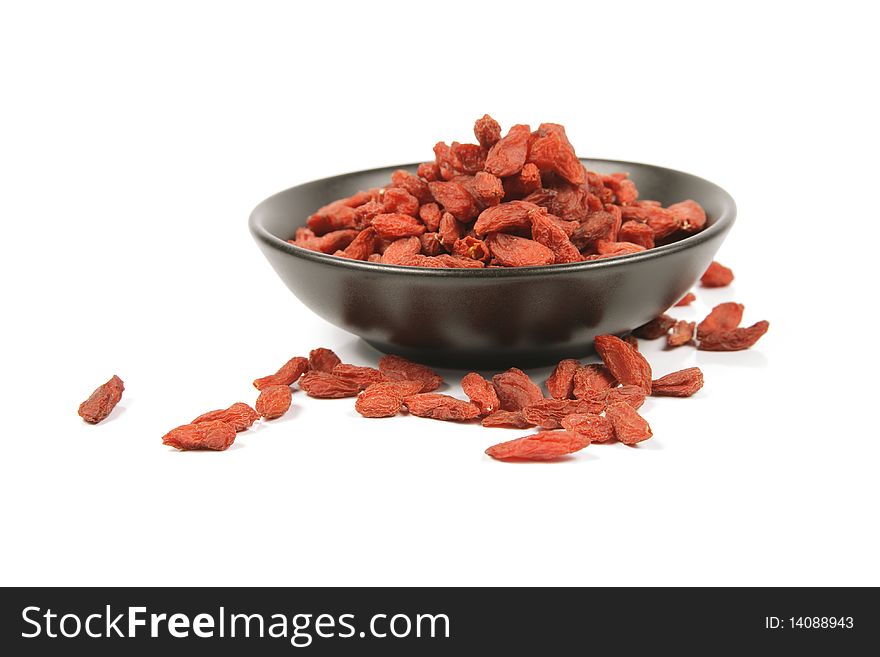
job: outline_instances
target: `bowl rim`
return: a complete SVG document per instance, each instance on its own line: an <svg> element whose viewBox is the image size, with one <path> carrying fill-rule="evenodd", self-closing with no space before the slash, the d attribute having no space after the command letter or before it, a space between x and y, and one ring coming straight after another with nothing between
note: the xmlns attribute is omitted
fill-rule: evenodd
<svg viewBox="0 0 880 657"><path fill-rule="evenodd" d="M253 237L271 247L293 256L321 264L357 271L407 276L414 275L438 277L484 278L513 278L560 274L607 269L666 256L694 247L727 231L734 222L737 211L735 201L727 191L711 181L689 173L656 165L630 161L596 158L579 158L584 164L597 163L622 168L633 165L675 175L689 177L715 188L722 201L722 214L706 229L675 242L636 253L589 261L524 267L472 268L431 268L371 262L344 258L298 247L276 236L267 229L259 216L262 208L276 198L300 187L336 181L358 174L376 174L402 169L412 170L418 163L402 164L355 171L305 182L283 190L261 201L250 213L248 224Z"/></svg>

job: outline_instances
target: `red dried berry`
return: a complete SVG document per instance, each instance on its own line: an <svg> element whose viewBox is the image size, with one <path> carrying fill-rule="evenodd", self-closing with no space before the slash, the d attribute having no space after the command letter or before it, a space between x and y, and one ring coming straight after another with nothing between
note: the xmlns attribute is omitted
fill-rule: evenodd
<svg viewBox="0 0 880 657"><path fill-rule="evenodd" d="M573 148L567 138L563 126L556 124L541 124L529 147L527 161L533 163L542 171L552 171L574 185L582 185L585 180L585 172L584 167L577 157Z"/></svg>
<svg viewBox="0 0 880 657"><path fill-rule="evenodd" d="M436 144L433 149L435 154L435 160L440 179L445 180L450 180L456 175L454 158L451 149L446 143L441 141Z"/></svg>
<svg viewBox="0 0 880 657"><path fill-rule="evenodd" d="M590 445L590 439L586 436L565 431L542 431L537 433L495 445L486 449L486 454L498 460L515 459L538 460L551 460L580 450Z"/></svg>
<svg viewBox="0 0 880 657"><path fill-rule="evenodd" d="M467 395L471 402L479 408L481 415L488 415L493 413L500 409L501 405L493 384L476 372L470 372L462 378L461 385L463 392Z"/></svg>
<svg viewBox="0 0 880 657"><path fill-rule="evenodd" d="M356 384L363 389L373 384L385 381L386 377L380 370L370 367L357 366L349 364L340 363L335 366L332 371L332 375Z"/></svg>
<svg viewBox="0 0 880 657"><path fill-rule="evenodd" d="M261 415L247 404L238 402L225 409L220 409L208 412L201 415L194 419L190 424L196 424L218 420L222 421L233 427L236 432L240 432L249 428Z"/></svg>
<svg viewBox="0 0 880 657"><path fill-rule="evenodd" d="M582 436L589 439L591 443L602 443L610 441L614 439L614 429L609 419L603 416L594 414L573 414L562 418L561 425L568 431L574 434Z"/></svg>
<svg viewBox="0 0 880 657"><path fill-rule="evenodd" d="M700 340L698 349L706 351L735 351L747 349L754 345L767 331L769 327L769 322L762 320L748 328L736 328L728 330L717 330L706 333Z"/></svg>
<svg viewBox="0 0 880 657"><path fill-rule="evenodd" d="M290 407L292 398L292 392L289 386L283 385L275 385L262 388L255 404L256 411L259 415L268 420L275 419L285 414Z"/></svg>
<svg viewBox="0 0 880 657"><path fill-rule="evenodd" d="M511 411L501 410L484 417L481 423L483 427L492 428L511 428L522 429L534 426L525 419L521 411Z"/></svg>
<svg viewBox="0 0 880 657"><path fill-rule="evenodd" d="M405 237L394 241L387 247L382 255L381 262L388 264L400 264L411 256L419 254L422 249L422 243L420 237Z"/></svg>
<svg viewBox="0 0 880 657"><path fill-rule="evenodd" d="M675 318L662 314L645 324L633 330L633 334L639 338L651 340L657 339L666 335L676 322Z"/></svg>
<svg viewBox="0 0 880 657"><path fill-rule="evenodd" d="M297 356L292 358L288 361L274 374L256 379L253 383L254 387L260 390L271 385L293 385L310 367L309 359Z"/></svg>
<svg viewBox="0 0 880 657"><path fill-rule="evenodd" d="M416 198L420 204L429 203L433 201L427 183L418 176L402 169L394 172L391 176L392 187L401 188Z"/></svg>
<svg viewBox="0 0 880 657"><path fill-rule="evenodd" d="M668 206L667 211L674 216L682 230L689 233L697 232L703 229L707 222L707 217L705 211L696 201L690 200L687 200Z"/></svg>
<svg viewBox="0 0 880 657"><path fill-rule="evenodd" d="M720 287L724 287L728 285L734 280L734 276L732 270L715 261L713 261L702 276L700 280L703 286L713 288Z"/></svg>
<svg viewBox="0 0 880 657"><path fill-rule="evenodd" d="M616 380L625 385L635 385L641 387L646 394L650 394L652 377L650 365L644 357L630 345L615 336L607 335L601 335L594 339L595 349Z"/></svg>
<svg viewBox="0 0 880 657"><path fill-rule="evenodd" d="M494 375L492 381L503 410L517 411L543 400L544 398L540 388L521 370L517 368L511 368L507 371Z"/></svg>
<svg viewBox="0 0 880 657"><path fill-rule="evenodd" d="M360 232L356 238L341 252L337 252L333 255L340 255L347 258L358 260L367 260L370 255L375 252L378 235L376 230L372 227L368 227Z"/></svg>
<svg viewBox="0 0 880 657"><path fill-rule="evenodd" d="M474 127L474 133L480 145L484 148L488 149L495 145L501 138L501 128L497 121L486 113L484 116L476 121Z"/></svg>
<svg viewBox="0 0 880 657"><path fill-rule="evenodd" d="M476 405L447 395L435 393L421 393L404 398L404 403L410 414L420 417L451 421L460 421L474 419L480 415L480 410Z"/></svg>
<svg viewBox="0 0 880 657"><path fill-rule="evenodd" d="M589 364L581 366L574 372L573 379L573 395L577 398L589 399L594 397L593 392L601 392L617 385L617 380L606 366L598 364Z"/></svg>
<svg viewBox="0 0 880 657"><path fill-rule="evenodd" d="M426 162L419 165L417 169L417 175L425 181L432 182L441 179L439 167L435 162Z"/></svg>
<svg viewBox="0 0 880 657"><path fill-rule="evenodd" d="M646 398L645 392L641 387L632 385L624 385L606 390L601 392L598 397L606 407L611 404L618 403L625 403L638 410L643 404Z"/></svg>
<svg viewBox="0 0 880 657"><path fill-rule="evenodd" d="M443 251L443 246L441 236L436 232L429 233L425 233L419 238L421 246L421 254L428 256L435 256L441 254Z"/></svg>
<svg viewBox="0 0 880 657"><path fill-rule="evenodd" d="M655 247L655 240L653 228L645 224L630 220L623 223L617 235L617 239L623 242L634 243L647 249L651 249Z"/></svg>
<svg viewBox="0 0 880 657"><path fill-rule="evenodd" d="M451 149L455 169L460 172L472 175L483 170L487 151L482 146L475 144L461 144L457 142L452 142Z"/></svg>
<svg viewBox="0 0 880 657"><path fill-rule="evenodd" d="M443 383L443 379L427 366L416 363L397 355L388 354L379 359L379 370L391 381L419 381L422 385L421 392L430 392L440 387Z"/></svg>
<svg viewBox="0 0 880 657"><path fill-rule="evenodd" d="M494 144L489 151L485 164L485 170L499 177L511 176L522 169L528 153L528 144L531 132L528 125L513 125L507 135Z"/></svg>
<svg viewBox="0 0 880 657"><path fill-rule="evenodd" d="M402 188L391 187L386 189L382 198L383 208L383 212L389 214L403 214L411 216L416 216L419 208L419 202L417 198Z"/></svg>
<svg viewBox="0 0 880 657"><path fill-rule="evenodd" d="M328 372L332 372L335 367L343 361L331 350L326 348L316 348L310 352L308 361L309 369L313 371Z"/></svg>
<svg viewBox="0 0 880 657"><path fill-rule="evenodd" d="M606 416L610 421L614 429L616 439L622 443L632 445L651 438L653 434L649 425L628 403L618 402L609 405L606 411Z"/></svg>
<svg viewBox="0 0 880 657"><path fill-rule="evenodd" d="M545 429L553 429L560 428L562 419L567 416L575 414L599 414L605 409L605 405L602 401L585 399L563 400L543 400L522 409L522 415L528 422Z"/></svg>
<svg viewBox="0 0 880 657"><path fill-rule="evenodd" d="M540 209L537 205L523 201L511 201L485 209L479 216L474 226L474 232L479 236L497 232L515 232L528 230L531 226L530 211Z"/></svg>
<svg viewBox="0 0 880 657"><path fill-rule="evenodd" d="M355 404L356 411L364 417L375 418L390 417L399 413L403 406L404 398L413 394L417 394L421 387L421 383L417 381L386 382L371 384L359 395Z"/></svg>
<svg viewBox="0 0 880 657"><path fill-rule="evenodd" d="M572 397L573 391L573 381L575 373L582 365L577 359L564 359L558 363L545 384L552 398L557 399L568 399Z"/></svg>
<svg viewBox="0 0 880 657"><path fill-rule="evenodd" d="M538 208L529 212L532 228L532 238L537 242L544 245L554 253L555 263L559 264L582 261L582 255L569 239L568 234L557 222L559 218L551 217L544 208Z"/></svg>
<svg viewBox="0 0 880 657"><path fill-rule="evenodd" d="M689 397L694 394L702 388L704 381L702 371L696 367L691 367L668 374L653 381L652 388L652 395L659 396Z"/></svg>
<svg viewBox="0 0 880 657"><path fill-rule="evenodd" d="M439 207L436 203L431 202L421 206L419 210L419 216L429 232L436 232L439 227L442 213Z"/></svg>
<svg viewBox="0 0 880 657"><path fill-rule="evenodd" d="M395 214L381 214L373 218L371 225L381 239L394 240L405 237L418 236L426 232L426 227L418 219L406 214L393 213Z"/></svg>
<svg viewBox="0 0 880 657"><path fill-rule="evenodd" d="M484 241L468 236L457 240L453 243L452 254L458 256L475 260L484 261L488 260L490 256L489 250Z"/></svg>
<svg viewBox="0 0 880 657"><path fill-rule="evenodd" d="M693 292L688 292L684 297L674 304L675 307L687 306L691 304L692 302L696 300L696 296Z"/></svg>
<svg viewBox="0 0 880 657"><path fill-rule="evenodd" d="M692 342L696 326L696 322L689 322L685 320L677 320L673 326L671 331L667 336L667 347L673 348L685 345Z"/></svg>
<svg viewBox="0 0 880 657"><path fill-rule="evenodd" d="M474 177L474 192L478 200L486 206L493 206L498 205L505 194L503 183L499 178L485 171L478 171Z"/></svg>
<svg viewBox="0 0 880 657"><path fill-rule="evenodd" d="M732 302L725 302L714 307L708 316L699 323L697 327L697 336L701 341L707 333L733 329L737 328L741 323L744 310L744 305Z"/></svg>
<svg viewBox="0 0 880 657"><path fill-rule="evenodd" d="M452 249L456 241L462 237L463 233L463 225L458 221L454 217L451 213L445 212L442 216L438 233L442 245L448 250Z"/></svg>
<svg viewBox="0 0 880 657"><path fill-rule="evenodd" d="M78 413L83 420L91 424L97 424L106 418L121 399L124 388L123 382L118 376L113 375L110 380L100 386L90 395L88 399L80 404Z"/></svg>
<svg viewBox="0 0 880 657"><path fill-rule="evenodd" d="M504 233L490 233L485 241L493 257L495 263L504 266L516 267L549 265L554 263L556 258L554 252L545 246L532 240Z"/></svg>
<svg viewBox="0 0 880 657"><path fill-rule="evenodd" d="M193 450L209 450L222 451L228 449L234 442L236 435L235 428L229 424L220 420L213 420L192 424L183 425L172 430L163 436L162 443L182 451Z"/></svg>
<svg viewBox="0 0 880 657"><path fill-rule="evenodd" d="M347 205L344 200L340 200L331 203L319 209L307 219L307 226L318 236L337 230L355 228L357 223L357 214L354 208Z"/></svg>
<svg viewBox="0 0 880 657"><path fill-rule="evenodd" d="M360 383L323 371L310 371L304 375L300 381L300 388L310 396L314 398L329 399L352 397L357 396L361 388Z"/></svg>
<svg viewBox="0 0 880 657"><path fill-rule="evenodd" d="M472 220L477 214L478 210L474 197L460 182L453 181L441 182L429 182L430 190L435 200L446 211L450 213L458 220L464 222Z"/></svg>

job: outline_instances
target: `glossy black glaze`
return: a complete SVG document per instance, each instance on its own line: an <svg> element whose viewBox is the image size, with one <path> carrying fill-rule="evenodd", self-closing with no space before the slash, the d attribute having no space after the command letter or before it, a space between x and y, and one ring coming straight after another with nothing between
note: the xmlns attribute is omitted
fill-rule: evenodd
<svg viewBox="0 0 880 657"><path fill-rule="evenodd" d="M710 223L704 231L675 243L640 253L607 260L538 267L478 269L427 269L354 261L302 249L286 243L311 212L328 202L368 188L386 185L395 168L416 169L414 164L352 173L306 183L276 194L258 205L250 216L249 227L263 253L288 287L303 303L326 320L357 335L379 350L442 366L472 368L501 368L546 365L567 357L582 357L592 353L593 336L609 333L620 334L642 324L669 308L693 286L713 258L735 219L736 205L728 193L709 181L688 174L656 166L612 160L582 160L589 169L603 173L627 171L640 189L640 197L660 200L664 205L692 198L706 209Z"/></svg>

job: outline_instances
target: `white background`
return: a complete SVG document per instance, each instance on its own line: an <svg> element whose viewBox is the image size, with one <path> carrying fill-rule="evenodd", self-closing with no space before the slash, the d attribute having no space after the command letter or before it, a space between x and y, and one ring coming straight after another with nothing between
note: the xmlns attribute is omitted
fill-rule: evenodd
<svg viewBox="0 0 880 657"><path fill-rule="evenodd" d="M4 4L0 14L2 275L3 293L0 581L4 584L227 585L386 585L591 584L878 585L876 369L877 166L876 37L864 3L757 3L754 7L708 3L507 3L410 3L32 3ZM768 318L772 329L750 352L714 354L642 344L657 373L699 364L707 386L693 399L651 399L644 408L656 437L639 448L596 445L561 463L512 465L482 455L489 445L521 434L406 417L370 422L354 414L352 400L319 401L297 393L289 416L243 435L226 453L178 453L159 444L164 432L204 411L255 397L250 380L321 344L353 363L375 364L376 355L352 336L316 318L285 289L245 229L249 210L264 197L300 182L357 169L428 159L437 139L469 141L472 121L486 111L503 123L563 122L580 155L650 162L699 174L727 188L739 204L739 221L718 256L738 277L730 289L696 291L700 302L674 315L697 319L722 300L745 302L747 323ZM78 403L114 372L126 381L125 397L109 421L88 427L75 415Z"/></svg>

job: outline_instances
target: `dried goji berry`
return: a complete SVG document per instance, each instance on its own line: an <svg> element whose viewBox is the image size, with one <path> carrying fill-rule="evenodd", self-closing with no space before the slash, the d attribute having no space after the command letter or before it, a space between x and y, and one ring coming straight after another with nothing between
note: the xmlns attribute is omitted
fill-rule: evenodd
<svg viewBox="0 0 880 657"><path fill-rule="evenodd" d="M110 380L100 386L79 406L78 413L83 420L91 424L97 424L106 418L121 399L124 388L123 382L118 376L113 375Z"/></svg>
<svg viewBox="0 0 880 657"><path fill-rule="evenodd" d="M268 420L275 419L285 414L290 407L292 398L292 393L290 387L285 385L275 385L262 388L255 404L256 411L259 415Z"/></svg>
<svg viewBox="0 0 880 657"><path fill-rule="evenodd" d="M607 335L600 335L593 340L597 352L616 380L625 385L635 385L641 387L646 394L650 394L652 377L650 365L644 357L630 345L615 336Z"/></svg>
<svg viewBox="0 0 880 657"><path fill-rule="evenodd" d="M612 242L604 240L597 240L595 245L599 257L613 257L638 253L646 250L644 246L627 242Z"/></svg>
<svg viewBox="0 0 880 657"><path fill-rule="evenodd" d="M474 419L480 415L480 410L476 405L447 395L435 393L421 393L404 398L404 403L410 414L420 417L442 420L459 421Z"/></svg>
<svg viewBox="0 0 880 657"><path fill-rule="evenodd" d="M506 371L493 376L492 381L503 410L518 411L544 399L541 389L521 370L517 368L511 368Z"/></svg>
<svg viewBox="0 0 880 657"><path fill-rule="evenodd" d="M395 240L403 237L418 236L426 232L426 227L421 221L407 214L393 213L395 214L380 214L373 218L371 225L381 239Z"/></svg>
<svg viewBox="0 0 880 657"><path fill-rule="evenodd" d="M446 143L441 141L434 145L434 149L436 166L439 173L439 178L443 180L451 180L456 174L454 166L454 160L451 149Z"/></svg>
<svg viewBox="0 0 880 657"><path fill-rule="evenodd" d="M489 248L495 263L505 266L519 267L526 266L536 266L554 264L556 256L553 251L536 241L504 233L492 233L487 236L485 242Z"/></svg>
<svg viewBox="0 0 880 657"><path fill-rule="evenodd" d="M481 261L485 261L489 259L490 255L489 249L483 241L473 237L468 236L457 240L453 243L452 254L458 256Z"/></svg>
<svg viewBox="0 0 880 657"><path fill-rule="evenodd" d="M705 287L724 287L728 285L733 281L734 277L732 270L713 260L701 278L701 284Z"/></svg>
<svg viewBox="0 0 880 657"><path fill-rule="evenodd" d="M691 233L701 230L705 227L707 221L707 217L704 209L695 201L689 199L672 205L668 206L667 210L675 217L679 224L681 230Z"/></svg>
<svg viewBox="0 0 880 657"><path fill-rule="evenodd" d="M563 400L543 400L522 409L523 418L535 425L545 429L553 429L561 427L560 423L564 417L575 414L600 414L606 406L602 401L585 399Z"/></svg>
<svg viewBox="0 0 880 657"><path fill-rule="evenodd" d="M307 219L307 225L318 237L335 230L355 228L357 221L357 214L354 208L346 205L344 201L335 201L319 209Z"/></svg>
<svg viewBox="0 0 880 657"><path fill-rule="evenodd" d="M463 225L458 221L454 217L451 213L445 212L442 216L438 233L441 244L449 250L453 248L455 242L461 238L463 234Z"/></svg>
<svg viewBox="0 0 880 657"><path fill-rule="evenodd" d="M529 213L532 225L532 239L548 248L554 253L556 264L582 261L582 257L578 249L573 245L564 229L554 221L544 208L537 208Z"/></svg>
<svg viewBox="0 0 880 657"><path fill-rule="evenodd" d="M451 151L453 155L454 166L456 170L471 175L475 174L483 169L487 152L482 146L475 144L462 144L454 141L451 146Z"/></svg>
<svg viewBox="0 0 880 657"><path fill-rule="evenodd" d="M439 227L442 214L439 206L435 203L431 202L421 206L419 210L419 216L429 232L436 232Z"/></svg>
<svg viewBox="0 0 880 657"><path fill-rule="evenodd" d="M403 214L415 217L419 208L419 202L417 198L404 189L392 187L385 190L382 200L384 213L391 214Z"/></svg>
<svg viewBox="0 0 880 657"><path fill-rule="evenodd" d="M513 428L522 429L534 426L524 418L521 411L513 411L499 410L483 418L481 422L483 427L492 428L496 427L505 428Z"/></svg>
<svg viewBox="0 0 880 657"><path fill-rule="evenodd" d="M477 215L477 206L474 198L464 185L459 182L451 181L443 182L439 181L429 183L430 190L435 200L446 211L450 213L459 221L469 221Z"/></svg>
<svg viewBox="0 0 880 657"><path fill-rule="evenodd" d="M478 200L486 206L497 206L506 193L501 179L485 171L478 171L474 177L474 192Z"/></svg>
<svg viewBox="0 0 880 657"><path fill-rule="evenodd" d="M163 436L162 443L182 451L191 450L209 450L222 451L228 449L234 442L236 435L235 428L229 424L220 420L212 420L193 424L183 425L172 430Z"/></svg>
<svg viewBox="0 0 880 657"><path fill-rule="evenodd" d="M480 236L495 232L513 232L527 230L531 227L530 211L540 209L534 204L523 201L510 201L486 209L481 212L474 226L475 233Z"/></svg>
<svg viewBox="0 0 880 657"><path fill-rule="evenodd" d="M762 320L748 328L737 328L726 330L717 330L706 333L699 341L698 349L708 351L735 351L750 348L766 333L769 327L769 322Z"/></svg>
<svg viewBox="0 0 880 657"><path fill-rule="evenodd" d="M417 172L418 176L426 181L431 182L441 179L439 167L436 162L426 162L418 165Z"/></svg>
<svg viewBox="0 0 880 657"><path fill-rule="evenodd" d="M420 204L429 203L433 200L426 181L422 180L418 175L414 175L407 171L402 169L394 172L391 176L392 186L403 189L416 198Z"/></svg>
<svg viewBox="0 0 880 657"><path fill-rule="evenodd" d="M474 127L474 134L481 146L488 149L495 145L501 139L501 128L497 121L486 113L484 116L476 121Z"/></svg>
<svg viewBox="0 0 880 657"><path fill-rule="evenodd" d="M420 237L407 237L396 240L387 247L382 255L382 262L388 264L400 264L410 256L418 254L422 251L422 243Z"/></svg>
<svg viewBox="0 0 880 657"><path fill-rule="evenodd" d="M674 348L690 343L693 338L696 326L696 322L689 322L685 320L677 320L667 336L667 347Z"/></svg>
<svg viewBox="0 0 880 657"><path fill-rule="evenodd" d="M568 399L572 397L573 391L573 381L575 373L580 367L581 363L575 359L564 359L558 363L545 384L552 398L557 399Z"/></svg>
<svg viewBox="0 0 880 657"><path fill-rule="evenodd" d="M435 256L443 252L443 245L439 233L435 232L422 234L419 238L421 246L421 254L428 256Z"/></svg>
<svg viewBox="0 0 880 657"><path fill-rule="evenodd" d="M657 396L664 396L687 397L694 394L703 387L704 380L702 371L696 367L691 367L668 374L653 381L652 388L652 395Z"/></svg>
<svg viewBox="0 0 880 657"><path fill-rule="evenodd" d="M515 459L538 460L551 460L580 450L590 445L590 439L586 436L565 431L542 431L537 433L495 445L486 449L486 454L498 460Z"/></svg>
<svg viewBox="0 0 880 657"><path fill-rule="evenodd" d="M310 367L309 359L297 356L292 358L288 361L274 374L256 379L253 383L254 387L261 391L265 387L272 385L293 385Z"/></svg>
<svg viewBox="0 0 880 657"><path fill-rule="evenodd" d="M379 359L379 369L387 378L393 381L401 381L406 380L422 382L421 392L428 392L438 389L443 383L443 379L431 369L424 365L416 363L397 355L388 354Z"/></svg>
<svg viewBox="0 0 880 657"><path fill-rule="evenodd" d="M643 388L633 385L625 385L617 387L611 388L601 392L597 397L603 401L605 406L616 403L625 403L636 409L640 408L644 403L646 396Z"/></svg>
<svg viewBox="0 0 880 657"><path fill-rule="evenodd" d="M675 307L687 306L691 304L692 302L696 300L696 296L693 292L688 292L684 297L674 304Z"/></svg>
<svg viewBox="0 0 880 657"><path fill-rule="evenodd" d="M552 171L574 185L579 185L585 182L585 171L574 150L567 138L563 126L556 124L542 124L534 136L528 150L527 161L533 163L542 171Z"/></svg>
<svg viewBox="0 0 880 657"><path fill-rule="evenodd" d="M385 375L380 370L371 367L357 366L349 364L340 363L333 368L332 373L335 376L352 382L358 384L361 389L365 388L375 383L386 381Z"/></svg>
<svg viewBox="0 0 880 657"><path fill-rule="evenodd" d="M615 377L606 366L598 364L590 364L581 366L574 372L572 393L577 398L593 398L592 392L600 392L617 385L617 381Z"/></svg>
<svg viewBox="0 0 880 657"><path fill-rule="evenodd" d="M505 136L492 146L488 153L485 164L485 170L499 177L511 176L522 169L528 153L528 144L531 132L529 126L519 124L511 127L506 136Z"/></svg>
<svg viewBox="0 0 880 657"><path fill-rule="evenodd" d="M220 409L208 412L201 415L194 419L190 424L198 424L204 422L219 420L225 422L234 428L235 432L241 432L249 428L261 415L247 404L238 402L225 409Z"/></svg>
<svg viewBox="0 0 880 657"><path fill-rule="evenodd" d="M634 183L628 178L628 174L620 172L602 176L601 180L604 186L612 191L614 195L616 203L620 205L627 205L636 202L638 195L638 191Z"/></svg>
<svg viewBox="0 0 880 657"><path fill-rule="evenodd" d="M633 243L648 249L652 249L655 245L654 232L652 228L646 224L631 220L623 223L617 235L617 239L623 242Z"/></svg>
<svg viewBox="0 0 880 657"><path fill-rule="evenodd" d="M361 388L360 383L322 371L310 371L304 375L300 381L300 388L310 396L316 398L329 399L353 397L358 394Z"/></svg>
<svg viewBox="0 0 880 657"><path fill-rule="evenodd" d="M342 362L338 355L330 349L324 348L316 348L310 352L308 360L309 369L315 371L328 372L332 372L335 367Z"/></svg>
<svg viewBox="0 0 880 657"><path fill-rule="evenodd" d="M503 191L503 196L509 200L516 199L521 199L541 189L542 187L542 181L539 169L534 163L527 162L519 173L502 179Z"/></svg>
<svg viewBox="0 0 880 657"><path fill-rule="evenodd" d="M594 414L572 414L561 419L561 426L572 433L588 438L591 443L600 443L607 442L614 439L614 429L609 419L603 416Z"/></svg>
<svg viewBox="0 0 880 657"><path fill-rule="evenodd" d="M471 402L477 406L481 415L488 415L493 413L500 409L501 405L493 384L476 372L471 372L464 376L461 381L461 385L463 392L467 395Z"/></svg>
<svg viewBox="0 0 880 657"><path fill-rule="evenodd" d="M616 402L608 406L606 410L606 416L610 421L614 429L616 439L620 442L626 444L635 444L651 438L653 434L648 423L632 406L623 402Z"/></svg>
<svg viewBox="0 0 880 657"><path fill-rule="evenodd" d="M340 253L345 257L357 260L367 260L370 254L374 253L378 236L377 231L372 227L368 227L360 232L357 237ZM335 255L341 255L338 251Z"/></svg>
<svg viewBox="0 0 880 657"><path fill-rule="evenodd" d="M676 322L675 318L662 314L647 323L633 330L633 333L639 338L651 340L657 339L666 335Z"/></svg>
<svg viewBox="0 0 880 657"><path fill-rule="evenodd" d="M356 411L364 417L377 418L394 416L402 409L404 398L413 394L417 394L421 388L421 383L417 381L405 381L387 382L370 384L358 397L355 406Z"/></svg>
<svg viewBox="0 0 880 657"><path fill-rule="evenodd" d="M734 329L740 325L744 310L744 305L732 302L725 302L714 307L708 316L699 323L697 327L697 337L702 340L704 336L711 332Z"/></svg>

